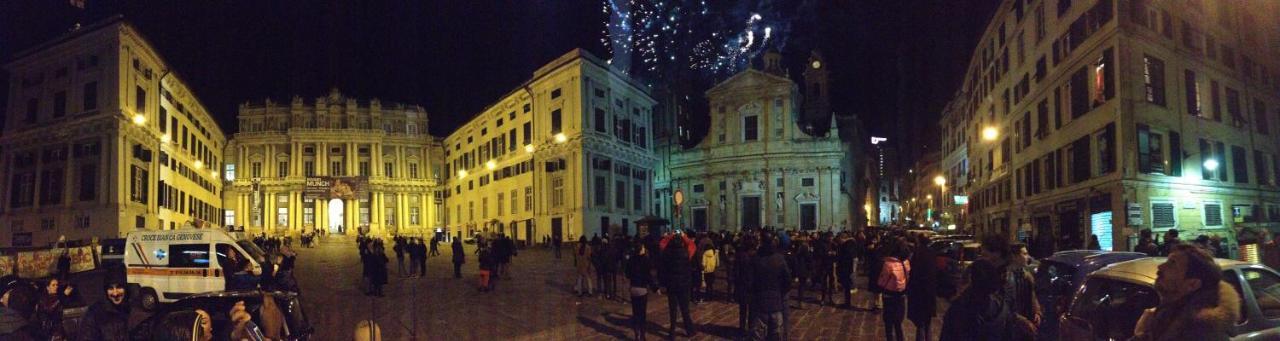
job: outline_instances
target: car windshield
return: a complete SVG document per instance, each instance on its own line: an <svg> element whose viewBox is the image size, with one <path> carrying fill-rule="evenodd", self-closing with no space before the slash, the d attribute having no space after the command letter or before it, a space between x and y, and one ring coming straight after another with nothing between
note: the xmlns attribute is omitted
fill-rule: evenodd
<svg viewBox="0 0 1280 341"><path fill-rule="evenodd" d="M235 242L260 264L265 263L265 252L261 249L255 244L251 242L244 240L239 240Z"/></svg>
<svg viewBox="0 0 1280 341"><path fill-rule="evenodd" d="M1089 278L1084 287L1077 296L1070 310L1073 317L1087 321L1095 337L1099 339L1125 340L1130 338L1137 321L1144 310L1156 306L1159 298L1152 287L1098 277Z"/></svg>

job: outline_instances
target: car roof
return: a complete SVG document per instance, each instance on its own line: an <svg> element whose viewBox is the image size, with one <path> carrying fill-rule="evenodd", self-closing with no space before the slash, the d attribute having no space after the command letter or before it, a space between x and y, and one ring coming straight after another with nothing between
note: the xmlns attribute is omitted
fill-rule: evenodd
<svg viewBox="0 0 1280 341"><path fill-rule="evenodd" d="M1096 271L1089 276L1097 276L1104 277L1149 285L1154 283L1157 273L1158 266L1166 261L1168 257L1146 257L1112 264ZM1251 263L1228 259L1215 258L1215 263L1224 270L1238 267L1251 265Z"/></svg>
<svg viewBox="0 0 1280 341"><path fill-rule="evenodd" d="M1146 254L1136 252L1089 250L1069 250L1055 253L1043 259L1047 261L1069 265L1075 267L1079 267L1088 264L1107 264L1122 261L1146 257Z"/></svg>

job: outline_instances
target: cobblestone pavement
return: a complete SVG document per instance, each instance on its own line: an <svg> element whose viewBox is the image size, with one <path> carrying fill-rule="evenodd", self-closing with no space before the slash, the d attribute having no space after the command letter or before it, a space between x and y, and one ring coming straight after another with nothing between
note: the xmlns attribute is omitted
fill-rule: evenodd
<svg viewBox="0 0 1280 341"><path fill-rule="evenodd" d="M316 340L348 340L358 320L372 318L380 324L385 340L604 340L630 339L630 303L599 298L578 298L573 293L572 259L566 250L563 259L556 260L548 249L523 249L511 264L511 278L499 281L494 292L478 292L478 272L473 246L468 245L462 280L452 278L451 252L445 243L441 245L441 255L429 258L425 278L398 278L394 255L389 253L391 281L384 289L385 297L373 298L363 295L359 288L360 270L354 239L332 237L313 248L301 248L296 274L300 283L305 311L317 329ZM799 310L792 299L791 322L792 340L883 340L883 326L879 313L844 309L807 303ZM697 340L737 339L737 305L723 300L724 280L718 282L721 299L692 306ZM648 307L649 339L667 338L668 313L665 295L650 295ZM865 306L870 296L859 290L854 302ZM909 321L904 323L907 339L914 339L914 327ZM940 319L935 317L932 327L935 338L941 326ZM619 290L625 293L625 279L620 279ZM685 339L682 329L676 332L680 339ZM946 309L944 303L939 308L939 315Z"/></svg>

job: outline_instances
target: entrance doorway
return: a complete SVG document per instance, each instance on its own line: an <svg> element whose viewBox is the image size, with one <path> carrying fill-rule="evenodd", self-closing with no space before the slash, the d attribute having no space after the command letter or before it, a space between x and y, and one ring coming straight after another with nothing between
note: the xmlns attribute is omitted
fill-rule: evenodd
<svg viewBox="0 0 1280 341"><path fill-rule="evenodd" d="M551 233L553 238L559 240L563 240L562 222L562 218L556 217L551 219Z"/></svg>
<svg viewBox="0 0 1280 341"><path fill-rule="evenodd" d="M703 208L693 208L693 230L698 231L706 231L707 227L707 210L704 206Z"/></svg>
<svg viewBox="0 0 1280 341"><path fill-rule="evenodd" d="M761 216L760 204L761 198L757 196L742 197L741 212L741 219L739 228L741 229L760 228Z"/></svg>
<svg viewBox="0 0 1280 341"><path fill-rule="evenodd" d="M345 234L346 228L343 224L344 222L344 201L336 198L329 201L328 206L328 218L329 232L332 234Z"/></svg>

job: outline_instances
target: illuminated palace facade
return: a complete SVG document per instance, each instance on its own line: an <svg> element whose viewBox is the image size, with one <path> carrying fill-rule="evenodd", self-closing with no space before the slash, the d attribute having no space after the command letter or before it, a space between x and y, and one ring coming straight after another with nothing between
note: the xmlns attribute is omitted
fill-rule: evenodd
<svg viewBox="0 0 1280 341"><path fill-rule="evenodd" d="M226 165L223 171L228 185L223 197L226 224L244 228L249 232L267 232L271 234L289 234L320 229L333 233L355 234L361 231L377 235L399 234L416 235L435 233L443 224L443 200L434 190L439 181L442 151L438 140L427 134L428 114L419 106L349 98L334 89L327 96L306 100L296 96L287 105L269 101L240 105L238 115L239 129L225 148Z"/></svg>
<svg viewBox="0 0 1280 341"><path fill-rule="evenodd" d="M957 150L968 151L965 158L949 157L944 169L967 176L968 197L969 221L978 233L1002 233L1059 249L1080 248L1091 234L1099 237L1102 249L1130 249L1137 231L1179 229L1186 240L1203 235L1222 235L1230 247L1259 229L1275 229L1280 223L1280 73L1280 17L1261 13L1278 13L1280 3L1219 1L1005 0L973 52L964 84L947 110L943 134L948 156ZM968 160L968 170L950 170L957 163L949 160Z"/></svg>
<svg viewBox="0 0 1280 341"><path fill-rule="evenodd" d="M583 50L573 50L536 70L533 76L443 139L445 176L441 191L446 197L447 227L452 234L467 236L483 232L503 233L518 240L540 240L544 237L572 240L608 231L634 231L633 222L647 214L653 167L657 161L652 150L650 116L655 104L647 89L610 67L607 63Z"/></svg>
<svg viewBox="0 0 1280 341"><path fill-rule="evenodd" d="M83 27L19 54L4 66L10 76L3 137L0 137L0 177L3 181L0 246L40 246L55 242L61 235L70 240L119 237L135 229L171 229L192 226L216 225L222 219L220 194L224 186L217 171L222 162L225 135L176 71L168 65L136 28L118 18Z"/></svg>

